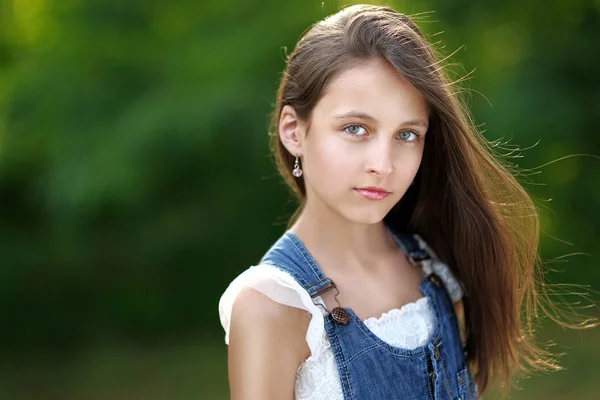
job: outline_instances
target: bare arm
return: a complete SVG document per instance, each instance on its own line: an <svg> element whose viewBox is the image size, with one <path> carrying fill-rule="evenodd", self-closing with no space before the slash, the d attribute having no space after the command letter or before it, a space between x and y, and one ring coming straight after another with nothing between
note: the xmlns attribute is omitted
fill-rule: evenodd
<svg viewBox="0 0 600 400"><path fill-rule="evenodd" d="M304 310L279 304L252 288L245 288L238 294L232 309L229 339L228 367L231 398L235 400L253 400L294 399L295 376L296 370L311 353L305 338L311 315Z"/></svg>

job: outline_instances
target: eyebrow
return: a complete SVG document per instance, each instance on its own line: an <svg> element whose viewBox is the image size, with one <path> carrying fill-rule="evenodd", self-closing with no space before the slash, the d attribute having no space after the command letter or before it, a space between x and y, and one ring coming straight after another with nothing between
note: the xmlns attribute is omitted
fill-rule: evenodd
<svg viewBox="0 0 600 400"><path fill-rule="evenodd" d="M353 110L346 113L338 114L334 115L334 119L340 119L357 118L374 122L377 120L372 116L366 113L359 111ZM428 123L427 123L420 119L404 121L402 125L406 125L419 126L426 128L428 128Z"/></svg>

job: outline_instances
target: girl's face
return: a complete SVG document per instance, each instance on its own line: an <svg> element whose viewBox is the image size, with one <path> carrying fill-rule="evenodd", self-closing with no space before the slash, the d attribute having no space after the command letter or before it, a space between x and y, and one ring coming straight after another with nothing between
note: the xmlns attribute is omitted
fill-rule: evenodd
<svg viewBox="0 0 600 400"><path fill-rule="evenodd" d="M361 61L332 81L314 109L309 130L303 137L296 153L301 155L307 194L307 210L316 204L320 210L330 210L353 222L366 223L379 223L404 194L411 184L420 166L428 124L429 114L427 102L417 89L390 64L381 60Z"/></svg>

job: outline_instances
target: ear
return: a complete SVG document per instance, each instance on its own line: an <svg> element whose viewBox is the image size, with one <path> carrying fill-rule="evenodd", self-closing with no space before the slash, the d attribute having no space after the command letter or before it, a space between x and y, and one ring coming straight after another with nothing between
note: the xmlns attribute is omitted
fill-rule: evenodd
<svg viewBox="0 0 600 400"><path fill-rule="evenodd" d="M301 156L303 153L303 144L305 135L304 128L304 124L297 115L293 107L289 105L285 105L282 110L279 121L278 132L281 141L288 151L294 156Z"/></svg>

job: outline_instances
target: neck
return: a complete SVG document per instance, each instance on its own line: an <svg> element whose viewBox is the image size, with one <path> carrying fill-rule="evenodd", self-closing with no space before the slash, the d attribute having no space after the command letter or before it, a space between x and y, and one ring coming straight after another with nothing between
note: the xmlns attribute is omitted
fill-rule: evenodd
<svg viewBox="0 0 600 400"><path fill-rule="evenodd" d="M382 255L398 250L398 246L387 231L383 221L375 223L363 223L350 221L321 202L321 205L307 204L297 220L289 230L300 238L319 264L323 263L338 268L360 270L368 270L376 267L381 261Z"/></svg>

